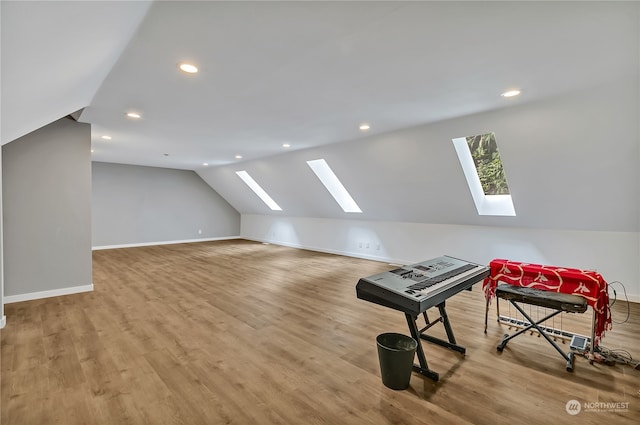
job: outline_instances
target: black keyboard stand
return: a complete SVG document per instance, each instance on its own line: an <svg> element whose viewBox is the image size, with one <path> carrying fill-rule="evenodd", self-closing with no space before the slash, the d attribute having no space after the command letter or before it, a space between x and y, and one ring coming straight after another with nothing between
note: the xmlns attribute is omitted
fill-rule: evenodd
<svg viewBox="0 0 640 425"><path fill-rule="evenodd" d="M440 317L434 321L430 321L425 310L422 314L425 321L425 326L419 330L417 323L418 316L407 313L405 315L410 332L412 337L418 342L416 352L419 364L413 364L413 370L435 381L439 381L439 374L429 369L422 345L420 340L425 340L429 342L458 352L464 355L466 352L466 348L457 344L445 308L445 301L437 305L440 315ZM449 341L447 341L425 334L424 332L439 322L443 323Z"/></svg>

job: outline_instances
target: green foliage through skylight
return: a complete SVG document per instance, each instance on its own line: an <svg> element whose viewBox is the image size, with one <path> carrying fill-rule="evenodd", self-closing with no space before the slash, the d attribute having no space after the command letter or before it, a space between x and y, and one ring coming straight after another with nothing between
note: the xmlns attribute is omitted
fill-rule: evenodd
<svg viewBox="0 0 640 425"><path fill-rule="evenodd" d="M485 195L509 195L509 190L497 146L494 132L481 135L466 137L467 142Z"/></svg>

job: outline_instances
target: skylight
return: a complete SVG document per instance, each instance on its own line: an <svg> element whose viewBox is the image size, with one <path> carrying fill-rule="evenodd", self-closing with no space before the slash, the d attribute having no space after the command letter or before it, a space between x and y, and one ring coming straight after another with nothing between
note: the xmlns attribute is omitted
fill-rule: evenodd
<svg viewBox="0 0 640 425"><path fill-rule="evenodd" d="M516 215L509 189L497 146L494 132L480 135L463 138L457 138L452 140L478 213L479 215L512 216Z"/></svg>
<svg viewBox="0 0 640 425"><path fill-rule="evenodd" d="M344 212L361 213L361 210L348 192L338 178L331 169L324 159L307 161L307 163L321 181L343 210Z"/></svg>
<svg viewBox="0 0 640 425"><path fill-rule="evenodd" d="M245 170L237 171L236 174L252 189L254 193L259 196L262 201L272 210L282 211L282 209L262 188Z"/></svg>

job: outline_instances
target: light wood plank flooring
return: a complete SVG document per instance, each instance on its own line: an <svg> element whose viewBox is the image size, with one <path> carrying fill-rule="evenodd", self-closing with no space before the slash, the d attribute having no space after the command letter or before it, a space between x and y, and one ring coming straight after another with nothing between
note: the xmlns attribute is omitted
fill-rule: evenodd
<svg viewBox="0 0 640 425"><path fill-rule="evenodd" d="M636 424L640 415L640 371L621 365L590 364L585 358L577 358L574 373L566 372L564 360L543 339L524 335L510 342L502 354L494 348L508 327L496 323L493 308L488 333L483 334L484 300L479 283L471 292L464 291L446 302L457 340L468 348L465 356L423 342L430 367L442 375L438 383L413 373L409 390L393 392L381 383L375 340L377 333L389 332L408 333L403 314L357 299L354 288L359 278L390 269L388 264L240 240L226 241L98 251L94 252L94 292L6 305L7 326L1 333L1 419L3 425L78 424L463 424ZM640 307L633 303L629 322L615 325L603 340L603 346L625 349L640 357ZM601 410L569 415L564 407L571 398L583 402L628 402L628 407L615 412ZM616 303L613 319L624 320L626 304ZM432 333L445 336L439 325Z"/></svg>

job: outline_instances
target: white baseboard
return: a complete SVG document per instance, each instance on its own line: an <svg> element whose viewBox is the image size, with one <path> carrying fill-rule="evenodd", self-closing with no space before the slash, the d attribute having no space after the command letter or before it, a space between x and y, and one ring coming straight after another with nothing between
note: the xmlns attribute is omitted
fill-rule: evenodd
<svg viewBox="0 0 640 425"><path fill-rule="evenodd" d="M363 254L344 251L325 249L282 242L258 239L249 237L241 237L244 239L259 242L295 248L304 249L312 251L346 256L351 257L383 262L396 265L404 265L413 263L413 261L374 256ZM640 303L640 295L631 294L627 296L629 302ZM624 299L619 299L619 301L627 301Z"/></svg>
<svg viewBox="0 0 640 425"><path fill-rule="evenodd" d="M414 263L415 261L397 259L393 259L388 257L377 256L338 250L326 249L283 242L272 241L246 237L240 237L243 239L269 244L284 246L293 248L304 249L312 251L351 257L387 263L397 265L404 265Z"/></svg>
<svg viewBox="0 0 640 425"><path fill-rule="evenodd" d="M0 319L0 329L4 328L6 325L6 316L2 316Z"/></svg>
<svg viewBox="0 0 640 425"><path fill-rule="evenodd" d="M93 291L93 284L80 286L63 288L51 290L36 292L14 295L9 296L5 295L3 300L5 304L7 304L25 301L60 296Z"/></svg>
<svg viewBox="0 0 640 425"><path fill-rule="evenodd" d="M196 239L182 240L168 241L146 242L142 243L122 244L115 245L93 246L91 250L102 250L111 249L128 248L149 246L164 245L174 244L189 243L204 242L213 241L228 240L239 239L241 236L232 236L230 237L204 238Z"/></svg>

